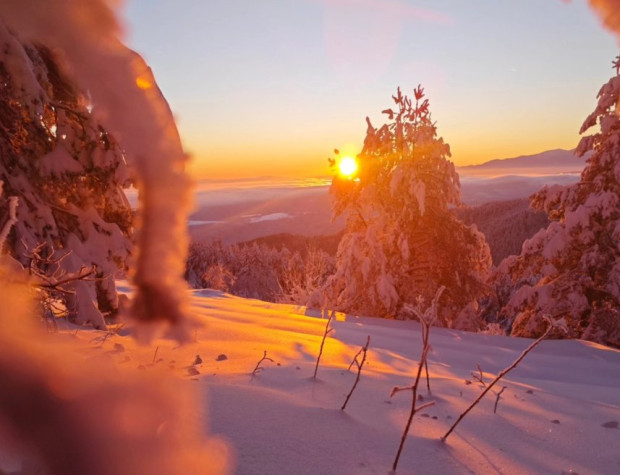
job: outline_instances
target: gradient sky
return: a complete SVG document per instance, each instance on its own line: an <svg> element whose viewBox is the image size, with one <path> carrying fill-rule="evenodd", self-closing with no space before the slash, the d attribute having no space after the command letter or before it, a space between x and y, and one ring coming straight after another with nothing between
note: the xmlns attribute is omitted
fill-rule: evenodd
<svg viewBox="0 0 620 475"><path fill-rule="evenodd" d="M425 87L439 134L451 145L454 164L463 165L577 145L579 126L594 107L598 88L612 75L611 63L619 48L611 34L603 30L584 0L565 2L558 0L424 0L127 0L125 11L127 42L147 59L176 116L186 149L193 157L191 169L197 177L228 178L263 176L313 177L329 174L327 159L335 148L357 154L365 137L365 117L369 115L376 127L384 122L381 110L389 106L397 85L409 94L419 82Z"/></svg>

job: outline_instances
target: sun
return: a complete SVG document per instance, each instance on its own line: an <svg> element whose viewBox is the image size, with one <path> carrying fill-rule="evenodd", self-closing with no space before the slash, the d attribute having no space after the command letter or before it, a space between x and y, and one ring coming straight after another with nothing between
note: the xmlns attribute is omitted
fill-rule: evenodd
<svg viewBox="0 0 620 475"><path fill-rule="evenodd" d="M346 156L340 160L339 164L339 168L340 174L346 177L350 177L355 174L358 168L356 160L352 157Z"/></svg>

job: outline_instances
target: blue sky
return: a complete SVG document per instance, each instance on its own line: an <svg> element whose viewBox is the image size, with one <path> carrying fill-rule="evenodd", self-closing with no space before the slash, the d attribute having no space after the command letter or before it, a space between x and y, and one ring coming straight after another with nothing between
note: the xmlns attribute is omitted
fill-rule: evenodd
<svg viewBox="0 0 620 475"><path fill-rule="evenodd" d="M619 51L614 38L601 28L585 1L535 0L508 1L313 0L129 0L125 8L127 41L147 59L176 116L185 146L194 158L192 169L197 176L230 178L264 175L307 177L328 174L327 159L334 147L354 154L360 149L365 133L365 117L369 115L375 125L383 123L380 111L389 105L397 86L409 93L420 82L426 89L440 135L451 145L454 163L462 165L577 145L579 125L593 108L599 87L612 74L611 61Z"/></svg>

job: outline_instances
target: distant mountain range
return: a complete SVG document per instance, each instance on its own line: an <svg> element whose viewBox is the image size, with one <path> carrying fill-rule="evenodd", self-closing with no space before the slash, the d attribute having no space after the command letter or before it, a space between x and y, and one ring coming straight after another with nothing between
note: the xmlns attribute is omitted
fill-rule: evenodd
<svg viewBox="0 0 620 475"><path fill-rule="evenodd" d="M477 165L465 166L457 168L459 174L469 176L479 176L483 175L487 176L508 175L528 175L576 173L580 173L585 165L585 158L575 156L573 150L556 149L533 155L528 155L505 159L496 159Z"/></svg>
<svg viewBox="0 0 620 475"><path fill-rule="evenodd" d="M331 201L325 181L309 187L308 183L284 182L274 181L270 187L268 179L222 182L202 182L195 195L198 207L190 217L189 230L191 237L196 241L219 239L226 243L240 242L277 234L276 239L287 241L286 233L307 236L332 235L344 229L344 218L331 221ZM492 161L479 165L458 168L461 180L462 202L469 206L476 206L486 203L526 198L545 185L569 185L579 180L579 175L585 164L585 159L576 157L570 150L551 150L540 154Z"/></svg>

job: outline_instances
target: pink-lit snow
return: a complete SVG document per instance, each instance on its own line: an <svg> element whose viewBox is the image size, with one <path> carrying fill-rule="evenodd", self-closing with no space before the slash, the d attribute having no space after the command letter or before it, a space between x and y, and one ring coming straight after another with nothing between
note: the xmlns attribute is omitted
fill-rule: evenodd
<svg viewBox="0 0 620 475"><path fill-rule="evenodd" d="M65 329L52 338L72 340L85 358L139 373L158 372L168 385L193 388L202 403L195 407L178 409L196 417L206 415L208 432L228 444L230 474L383 474L390 470L410 406L410 394L404 391L390 398L392 387L412 384L420 351L420 328L418 323L338 315L325 346L316 381L311 378L326 320L307 308L239 298L211 290L193 291L191 310L204 325L194 332L194 341L181 347L171 340L159 339L150 346L138 346L127 327L101 341L102 331ZM432 328L431 335L432 352L429 363L432 393L420 390L425 402L432 401L436 404L415 417L397 474L523 473L619 473L620 462L620 351L583 341L544 341L498 387L505 386L496 414L492 414L496 395L490 394L464 420L444 444L439 439L483 388L470 377L480 363L486 382L515 359L531 340ZM369 334L371 339L367 365L345 412L339 410L356 377L347 368ZM250 374L265 350L272 360L261 363L264 369L252 378ZM0 468L9 469L19 463L6 452L0 459ZM203 363L192 366L198 354ZM131 291L124 283L120 291Z"/></svg>

